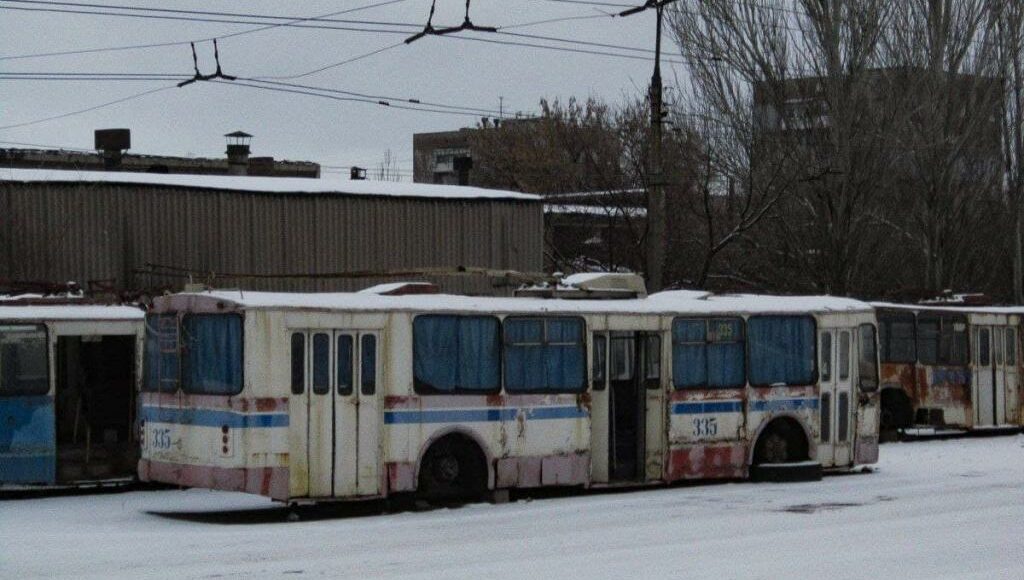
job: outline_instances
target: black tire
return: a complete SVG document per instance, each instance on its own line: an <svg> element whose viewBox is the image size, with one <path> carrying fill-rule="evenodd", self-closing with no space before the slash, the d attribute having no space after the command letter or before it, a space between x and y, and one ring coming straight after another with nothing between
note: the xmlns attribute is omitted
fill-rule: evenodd
<svg viewBox="0 0 1024 580"><path fill-rule="evenodd" d="M808 460L808 444L802 430L796 422L791 419L778 419L770 424L761 435L755 447L754 460L754 465L760 465L783 464Z"/></svg>
<svg viewBox="0 0 1024 580"><path fill-rule="evenodd" d="M910 399L902 390L894 389L884 389L881 394L881 406L880 427L881 431L894 431L910 427L913 422L913 409Z"/></svg>
<svg viewBox="0 0 1024 580"><path fill-rule="evenodd" d="M425 454L420 467L418 495L431 503L460 503L480 500L487 488L487 475L486 462L483 454L475 443L462 436L453 435L444 437L433 444Z"/></svg>

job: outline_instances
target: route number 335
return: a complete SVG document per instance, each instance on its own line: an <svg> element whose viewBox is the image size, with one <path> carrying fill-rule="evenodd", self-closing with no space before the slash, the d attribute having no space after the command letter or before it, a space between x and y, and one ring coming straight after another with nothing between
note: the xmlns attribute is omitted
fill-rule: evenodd
<svg viewBox="0 0 1024 580"><path fill-rule="evenodd" d="M699 417L693 419L693 435L696 437L702 437L713 436L717 434L717 421L715 417Z"/></svg>

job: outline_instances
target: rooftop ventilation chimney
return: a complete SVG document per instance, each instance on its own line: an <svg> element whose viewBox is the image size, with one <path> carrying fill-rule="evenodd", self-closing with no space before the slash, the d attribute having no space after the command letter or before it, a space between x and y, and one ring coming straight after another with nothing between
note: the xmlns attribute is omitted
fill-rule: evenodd
<svg viewBox="0 0 1024 580"><path fill-rule="evenodd" d="M130 129L120 128L122 129L100 129L94 131L94 148L103 155L104 169L108 171L118 171L121 167L124 150L130 149L131 145Z"/></svg>
<svg viewBox="0 0 1024 580"><path fill-rule="evenodd" d="M252 135L241 131L236 131L223 136L227 139L228 174L233 175L247 175L249 162L250 146Z"/></svg>

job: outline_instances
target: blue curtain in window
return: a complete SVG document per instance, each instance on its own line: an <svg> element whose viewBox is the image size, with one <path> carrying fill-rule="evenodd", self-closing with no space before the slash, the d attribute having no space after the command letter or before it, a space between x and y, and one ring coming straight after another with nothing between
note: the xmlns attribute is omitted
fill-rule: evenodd
<svg viewBox="0 0 1024 580"><path fill-rule="evenodd" d="M186 341L186 362L184 391L196 394L233 395L239 393L242 388L242 321L240 316L232 314L198 314L186 316L183 322L183 330Z"/></svg>
<svg viewBox="0 0 1024 580"><path fill-rule="evenodd" d="M510 391L529 392L577 392L585 387L585 349L583 341L583 322L577 318L521 319L511 318L505 320L505 374L506 386Z"/></svg>
<svg viewBox="0 0 1024 580"><path fill-rule="evenodd" d="M801 316L759 316L748 319L748 338L750 357L750 381L752 385L769 385L779 383L790 385L805 385L813 383L815 350L814 337L814 323L812 318Z"/></svg>
<svg viewBox="0 0 1024 580"><path fill-rule="evenodd" d="M457 318L453 316L419 316L414 321L414 376L418 385L434 390L446 392L454 391L457 385L458 371L457 365L459 336Z"/></svg>
<svg viewBox="0 0 1024 580"><path fill-rule="evenodd" d="M707 382L706 335L707 325L705 320L674 320L672 331L673 341L673 385L677 388L688 388L704 386Z"/></svg>
<svg viewBox="0 0 1024 580"><path fill-rule="evenodd" d="M714 343L708 345L708 378L707 382L709 387L714 388L741 387L745 385L745 371L744 364L745 354L744 343L740 342Z"/></svg>
<svg viewBox="0 0 1024 580"><path fill-rule="evenodd" d="M422 315L414 320L414 375L418 387L441 392L453 392L457 390L476 390L487 391L498 390L500 383L500 348L498 319L487 316Z"/></svg>
<svg viewBox="0 0 1024 580"><path fill-rule="evenodd" d="M545 376L547 372L543 339L543 321L536 319L506 319L504 324L505 340L505 376L506 388L519 391L532 391L545 389L546 383Z"/></svg>
<svg viewBox="0 0 1024 580"><path fill-rule="evenodd" d="M500 385L500 356L499 321L492 317L460 317L459 324L459 386L464 389L487 390L497 390Z"/></svg>
<svg viewBox="0 0 1024 580"><path fill-rule="evenodd" d="M144 350L144 381L143 388L148 391L173 392L177 390L179 379L179 355L178 322L176 313L146 316L146 330Z"/></svg>
<svg viewBox="0 0 1024 580"><path fill-rule="evenodd" d="M712 330L709 334L709 343L707 352L708 376L708 386L712 388L732 388L744 386L746 382L745 361L745 345L743 331L743 322L739 319L719 319L709 321Z"/></svg>

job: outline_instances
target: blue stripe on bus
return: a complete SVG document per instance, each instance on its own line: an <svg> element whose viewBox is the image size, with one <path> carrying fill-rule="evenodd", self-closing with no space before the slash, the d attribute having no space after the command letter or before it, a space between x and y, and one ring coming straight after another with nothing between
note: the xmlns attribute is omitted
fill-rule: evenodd
<svg viewBox="0 0 1024 580"><path fill-rule="evenodd" d="M816 396L812 398L802 398L771 400L758 400L752 401L750 405L751 411L762 412L797 411L797 410L816 409L819 407L819 400Z"/></svg>
<svg viewBox="0 0 1024 580"><path fill-rule="evenodd" d="M676 415L684 415L741 412L743 403L739 401L707 401L705 402L681 402L673 404L672 413ZM794 398L792 399L768 400L755 400L750 402L750 410L754 412L768 412L795 411L809 409L813 410L819 407L819 398Z"/></svg>
<svg viewBox="0 0 1024 580"><path fill-rule="evenodd" d="M141 419L147 422L176 424L207 427L221 427L226 425L230 428L255 428L288 427L290 417L286 414L247 414L230 411L206 409L180 409L176 408L143 406Z"/></svg>
<svg viewBox="0 0 1024 580"><path fill-rule="evenodd" d="M520 409L516 408L502 408L498 409L442 409L387 411L384 415L384 424L407 424L511 421L515 419ZM526 418L539 420L550 419L562 419L583 418L587 416L586 411L575 406L563 406L559 407L546 407L524 408L522 410Z"/></svg>
<svg viewBox="0 0 1024 580"><path fill-rule="evenodd" d="M679 415L715 413L721 413L742 412L742 401L710 401L708 402L685 402L675 403L672 408L672 413Z"/></svg>

